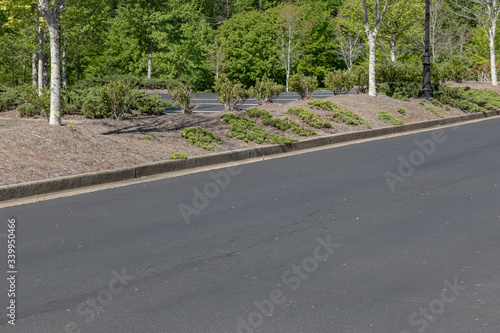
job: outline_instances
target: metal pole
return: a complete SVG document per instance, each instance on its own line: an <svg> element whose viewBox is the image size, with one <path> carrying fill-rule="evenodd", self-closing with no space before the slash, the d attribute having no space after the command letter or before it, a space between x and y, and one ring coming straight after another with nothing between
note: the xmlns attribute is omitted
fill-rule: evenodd
<svg viewBox="0 0 500 333"><path fill-rule="evenodd" d="M429 46L430 33L429 29L430 23L430 0L425 0L425 43L425 48L423 60L423 85L422 85L424 93L423 98L426 99L432 99L431 77L431 73L430 68L431 64Z"/></svg>

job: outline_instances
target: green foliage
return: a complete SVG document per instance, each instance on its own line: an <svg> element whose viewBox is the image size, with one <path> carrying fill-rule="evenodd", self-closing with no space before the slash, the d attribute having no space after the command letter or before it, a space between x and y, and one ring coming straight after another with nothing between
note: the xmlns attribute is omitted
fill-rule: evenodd
<svg viewBox="0 0 500 333"><path fill-rule="evenodd" d="M247 100L250 94L249 93L238 80L231 80L225 75L221 75L216 81L214 89L218 96L217 98L220 103L224 104L225 108L230 111L238 110L241 105Z"/></svg>
<svg viewBox="0 0 500 333"><path fill-rule="evenodd" d="M7 111L13 109L16 105L19 99L19 94L18 90L14 89L5 89L4 91L0 92L0 112L5 111Z"/></svg>
<svg viewBox="0 0 500 333"><path fill-rule="evenodd" d="M169 157L169 159L187 159L188 157L186 153L176 152L172 152Z"/></svg>
<svg viewBox="0 0 500 333"><path fill-rule="evenodd" d="M246 111L247 115L252 118L260 118L263 125L269 125L274 127L283 131L288 131L291 133L296 134L301 136L305 136L318 135L314 130L309 130L301 126L297 123L290 120L286 117L284 119L274 118L270 113L265 110L259 109L250 109Z"/></svg>
<svg viewBox="0 0 500 333"><path fill-rule="evenodd" d="M402 115L406 115L407 114L406 110L400 107L398 107L397 112Z"/></svg>
<svg viewBox="0 0 500 333"><path fill-rule="evenodd" d="M17 113L19 117L32 117L39 114L36 109L36 108L33 104L29 103L24 103L17 108Z"/></svg>
<svg viewBox="0 0 500 333"><path fill-rule="evenodd" d="M29 103L35 107L35 113L40 115L45 118L49 115L50 111L50 92L48 89L44 89L41 96L39 96L38 88L30 85L24 85L20 93L20 99L26 103Z"/></svg>
<svg viewBox="0 0 500 333"><path fill-rule="evenodd" d="M156 115L161 115L166 109L174 106L173 102L162 100L158 94L152 95L148 94L143 90L133 90L131 91L129 108L137 115L147 115L151 114Z"/></svg>
<svg viewBox="0 0 500 333"><path fill-rule="evenodd" d="M408 97L404 95L403 95L399 92L397 92L392 95L392 98L397 99L403 101L409 101Z"/></svg>
<svg viewBox="0 0 500 333"><path fill-rule="evenodd" d="M440 86L438 90L434 91L434 98L443 104L447 104L453 107L472 113L479 112L483 112L486 110L496 110L500 109L500 95L495 91L488 89L482 89L476 90L468 88L470 87L457 88L445 86Z"/></svg>
<svg viewBox="0 0 500 333"><path fill-rule="evenodd" d="M133 87L137 89L167 89L171 83L171 79L163 79L155 78L149 79L145 77L136 76L132 75L108 75L106 76L89 78L87 79L83 79L75 83L72 87L74 89L84 89L94 87L100 87L104 85L118 81L129 83Z"/></svg>
<svg viewBox="0 0 500 333"><path fill-rule="evenodd" d="M377 113L377 119L379 119L386 123L389 123L393 125L403 125L404 123L400 120L396 118L391 114L383 110L382 110L378 112Z"/></svg>
<svg viewBox="0 0 500 333"><path fill-rule="evenodd" d="M290 90L298 93L301 99L312 98L312 95L315 89L316 90L318 86L318 82L316 76L306 76L302 74L296 74L290 77L289 82Z"/></svg>
<svg viewBox="0 0 500 333"><path fill-rule="evenodd" d="M221 138L216 136L211 132L201 127L197 126L198 127L189 127L185 129L185 130L181 132L181 136L187 139L189 144L195 145L204 149L213 151L216 144L221 144Z"/></svg>
<svg viewBox="0 0 500 333"><path fill-rule="evenodd" d="M426 106L425 103L421 102L418 104L421 106L425 109L432 112L434 115L440 118L442 117L437 111L436 109L430 106Z"/></svg>
<svg viewBox="0 0 500 333"><path fill-rule="evenodd" d="M332 118L335 122L340 123L344 123L349 125L353 125L355 126L363 124L367 126L366 127L370 129L371 127L370 123L351 111L347 110L342 110L339 108L333 112Z"/></svg>
<svg viewBox="0 0 500 333"><path fill-rule="evenodd" d="M144 135L139 138L142 140L153 140L154 138L153 136L145 135Z"/></svg>
<svg viewBox="0 0 500 333"><path fill-rule="evenodd" d="M464 61L457 58L453 58L449 61L445 62L431 65L431 77L432 81L436 82L443 83L450 81L461 82L465 81L469 76L469 68L464 62Z"/></svg>
<svg viewBox="0 0 500 333"><path fill-rule="evenodd" d="M175 81L170 84L167 89L169 95L172 99L176 101L181 108L183 112L189 114L198 108L199 105L191 105L192 99L191 95L192 93L191 89L185 84L180 81Z"/></svg>
<svg viewBox="0 0 500 333"><path fill-rule="evenodd" d="M336 70L338 71L328 72L326 75L324 81L325 87L330 90L336 95L344 93L348 93L352 89L353 89L355 84L354 80L354 76L353 76L351 71L347 70Z"/></svg>
<svg viewBox="0 0 500 333"><path fill-rule="evenodd" d="M409 96L415 98L419 98L423 93L422 84L415 82L387 82L383 83L377 84L377 91L390 97L394 97L394 94L398 94L398 96ZM435 88L433 86L433 91Z"/></svg>
<svg viewBox="0 0 500 333"><path fill-rule="evenodd" d="M444 106L444 107L446 111L451 112L451 110L449 106L447 105Z"/></svg>
<svg viewBox="0 0 500 333"><path fill-rule="evenodd" d="M406 82L421 83L422 79L422 64L414 62L390 62L377 66L377 74L376 72L377 81L382 83L387 82Z"/></svg>
<svg viewBox="0 0 500 333"><path fill-rule="evenodd" d="M257 78L255 86L251 87L249 91L250 96L254 97L259 105L264 104L262 103L266 102L272 103L274 98L279 96L279 94L285 90L284 86L276 83L270 79L265 77L261 80Z"/></svg>
<svg viewBox="0 0 500 333"><path fill-rule="evenodd" d="M431 98L430 100L432 104L438 107L441 107L442 109L443 105L443 104L439 102L439 101L434 98Z"/></svg>
<svg viewBox="0 0 500 333"><path fill-rule="evenodd" d="M231 114L225 114L220 117L224 123L229 123L229 132L228 137L233 137L245 141L245 142L252 141L258 144L260 144L266 141L272 144L289 144L298 140L296 139L290 138L272 134L264 130L261 126L257 125L255 121L244 117Z"/></svg>
<svg viewBox="0 0 500 333"><path fill-rule="evenodd" d="M297 107L292 107L286 112L295 115L299 117L306 123L312 127L319 128L331 128L331 123L321 118L321 115L314 113L303 108Z"/></svg>
<svg viewBox="0 0 500 333"><path fill-rule="evenodd" d="M107 111L113 114L115 118L121 120L123 117L129 110L130 97L132 88L130 84L122 81L117 81L104 85L100 91L99 100L104 107Z"/></svg>
<svg viewBox="0 0 500 333"><path fill-rule="evenodd" d="M338 105L337 107L333 102L325 100L312 100L314 101L309 101L306 105L306 106L311 108L320 110L333 111L338 109Z"/></svg>

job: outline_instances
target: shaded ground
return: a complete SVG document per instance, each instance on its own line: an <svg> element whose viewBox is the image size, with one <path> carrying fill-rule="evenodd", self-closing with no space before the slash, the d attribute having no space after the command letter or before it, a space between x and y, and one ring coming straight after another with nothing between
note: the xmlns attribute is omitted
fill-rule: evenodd
<svg viewBox="0 0 500 333"><path fill-rule="evenodd" d="M215 152L238 149L258 145L227 137L228 125L220 122L219 118L221 113L214 114L167 114L157 117L132 118L119 121L107 119L95 120L86 119L81 116L70 116L63 118L63 124L70 120L73 127L64 126L56 127L39 122L29 126L8 127L0 125L0 171L2 175L0 185L12 184L95 171L131 166L168 159L171 152L183 152L190 156L212 153L201 148L190 145L179 134L185 127L198 126L206 128L222 138L222 144L215 147ZM342 108L353 111L369 122L372 128L392 126L377 119L375 114L382 109L389 112L406 123L418 121L437 119L438 117L418 105L421 100L400 101L382 95L371 97L365 94L333 96L326 98ZM298 117L284 114L292 106L304 106L308 101L295 101L284 104L270 104L260 107L271 112L273 116L281 118L287 116L307 128L311 128L302 122ZM320 135L366 130L366 125L354 126L332 122L332 129L316 130ZM444 117L458 116L465 113L452 107L451 112L434 106L438 113ZM460 85L467 85L473 88L494 88L484 83L468 82ZM298 138L265 125L265 129L274 133ZM1 113L0 117L17 117L15 110ZM325 120L330 120L331 112L314 110L322 115ZM404 108L408 114L403 116L396 112L399 107ZM142 136L151 136L155 139L141 139ZM238 113L244 115L243 110Z"/></svg>

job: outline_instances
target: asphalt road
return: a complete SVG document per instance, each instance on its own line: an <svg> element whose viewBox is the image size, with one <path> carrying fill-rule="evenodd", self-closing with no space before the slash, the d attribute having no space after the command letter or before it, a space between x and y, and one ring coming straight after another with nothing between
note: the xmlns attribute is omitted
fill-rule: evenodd
<svg viewBox="0 0 500 333"><path fill-rule="evenodd" d="M162 332L316 332L451 332L500 332L500 194L500 118L466 125L345 146L194 174L4 209L0 210L2 266L7 276L7 219L16 219L16 326L6 324L9 286L6 279L0 279L1 332L91 332L95 333Z"/></svg>
<svg viewBox="0 0 500 333"><path fill-rule="evenodd" d="M224 110L224 106L217 100L217 94L213 93L201 93L192 95L196 99L195 103L199 103L200 107L194 112L204 113L208 113L219 112ZM292 92L282 92L273 102L280 103L284 103L300 99L299 98L299 94ZM334 94L330 91L326 90L318 90L313 93L313 97L317 99L326 98L331 96ZM258 105L254 98L250 98L243 104L241 108L244 109L254 106ZM176 107L168 109L167 108L167 112L178 113L182 112L180 107ZM170 97L166 94L160 94L160 98L171 101Z"/></svg>

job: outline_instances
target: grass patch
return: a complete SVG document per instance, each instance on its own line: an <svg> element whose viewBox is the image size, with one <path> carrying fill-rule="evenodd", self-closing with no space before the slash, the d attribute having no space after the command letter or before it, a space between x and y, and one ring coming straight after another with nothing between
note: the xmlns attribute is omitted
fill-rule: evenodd
<svg viewBox="0 0 500 333"><path fill-rule="evenodd" d="M176 152L172 152L169 157L169 159L187 159L188 157L186 153Z"/></svg>
<svg viewBox="0 0 500 333"><path fill-rule="evenodd" d="M284 119L274 118L268 111L260 109L250 109L246 111L246 112L249 117L254 118L260 118L263 125L269 125L281 130L285 131L302 136L319 135L313 130L309 130L301 126L297 123L285 117Z"/></svg>
<svg viewBox="0 0 500 333"><path fill-rule="evenodd" d="M377 119L379 119L386 123L389 123L393 125L403 125L404 123L400 120L394 117L394 116L383 110L382 110L377 113Z"/></svg>
<svg viewBox="0 0 500 333"><path fill-rule="evenodd" d="M201 127L197 126L198 127L189 127L185 129L185 130L181 132L181 136L187 139L190 144L200 147L204 149L213 151L215 144L221 144L221 138L217 137L211 132Z"/></svg>
<svg viewBox="0 0 500 333"><path fill-rule="evenodd" d="M332 116L332 120L338 123L345 123L345 124L357 126L358 125L363 124L367 126L367 128L371 128L371 127L370 123L351 111L338 109L338 110L334 111L333 115Z"/></svg>
<svg viewBox="0 0 500 333"><path fill-rule="evenodd" d="M252 141L258 144L265 142L273 144L289 144L298 140L296 139L273 134L265 130L253 120L233 114L225 114L221 116L222 122L229 124L229 132L227 136L242 140L246 142Z"/></svg>
<svg viewBox="0 0 500 333"><path fill-rule="evenodd" d="M402 115L406 115L407 114L406 110L400 107L398 107L397 112Z"/></svg>
<svg viewBox="0 0 500 333"><path fill-rule="evenodd" d="M139 138L142 140L151 140L155 138L152 136L146 135L144 135Z"/></svg>
<svg viewBox="0 0 500 333"><path fill-rule="evenodd" d="M296 115L299 117L306 123L312 127L319 128L331 128L331 123L321 118L321 115L314 113L303 108L297 107L292 107L286 112L291 114Z"/></svg>

